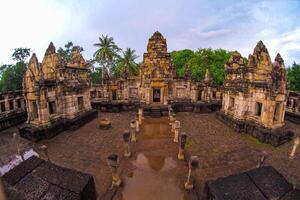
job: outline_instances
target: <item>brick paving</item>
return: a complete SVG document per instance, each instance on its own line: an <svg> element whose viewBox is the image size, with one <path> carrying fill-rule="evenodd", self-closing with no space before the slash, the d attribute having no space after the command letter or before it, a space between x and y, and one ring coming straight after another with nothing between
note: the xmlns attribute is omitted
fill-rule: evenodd
<svg viewBox="0 0 300 200"><path fill-rule="evenodd" d="M283 145L277 148L268 145L262 144L248 135L235 133L232 129L216 119L215 114L177 113L177 118L181 123L182 130L188 134L187 150L188 154L198 155L200 160L200 168L196 170L197 187L200 193L205 182L214 179L245 171L256 167L258 161L264 150L268 155L265 165L271 165L286 177L288 181L300 188L300 148L297 152L297 156L294 160L290 160L288 156L291 150L292 142ZM44 157L43 153L38 149L42 144L46 144L48 148L51 160L56 164L69 168L92 174L94 177L98 194L101 197L110 185L111 181L110 171L106 162L106 157L111 153L123 154L123 148L122 135L123 131L129 127L130 120L134 118L135 113L131 112L124 112L120 113L103 113L102 116L110 118L112 122L112 129L108 130L101 130L97 128L98 123L98 119L94 120L77 130L64 132L50 140L40 142L36 144L30 143L25 140L21 140L23 147L32 147ZM176 159L177 153L177 145L172 142L172 136L153 140L142 139L139 135L138 137L139 142L132 146L133 156L129 161L136 159L137 154L141 152L153 155L160 155ZM0 141L7 146L0 145L0 158L10 154L15 151L11 141L12 133L16 129L10 129L0 133ZM134 170L131 164L121 156L121 171L123 178ZM177 163L177 169L175 175L183 182L186 174L186 166ZM300 126L292 123L287 122L287 126L291 128L300 137Z"/></svg>
<svg viewBox="0 0 300 200"><path fill-rule="evenodd" d="M288 181L300 188L300 150L298 149L297 157L293 160L289 160L288 156L291 150L293 142L287 143L277 148L275 148L270 145L260 143L252 137L245 134L238 134L232 129L216 119L215 114L205 114L183 113L177 113L177 119L181 121L182 130L187 132L189 137L187 150L191 153L189 154L198 155L200 159L200 167L197 171L197 180L200 185L201 190L205 181L214 179L249 170L255 168L261 155L263 154L263 151L267 152L267 158L264 165L271 165L286 177ZM300 126L286 121L287 126L295 132L297 136L300 136Z"/></svg>

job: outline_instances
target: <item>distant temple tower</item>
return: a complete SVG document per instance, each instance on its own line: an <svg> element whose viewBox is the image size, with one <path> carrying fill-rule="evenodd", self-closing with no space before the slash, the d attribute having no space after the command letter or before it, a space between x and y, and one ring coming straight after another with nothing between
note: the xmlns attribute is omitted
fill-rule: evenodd
<svg viewBox="0 0 300 200"><path fill-rule="evenodd" d="M152 103L160 103L167 104L169 92L170 82L173 78L175 72L172 65L171 56L167 51L167 45L166 40L159 31L156 31L148 41L147 49L147 53L144 53L143 62L141 66L140 72L141 88L141 94L142 100L146 102L147 104Z"/></svg>
<svg viewBox="0 0 300 200"><path fill-rule="evenodd" d="M260 141L277 146L291 139L292 133L283 129L284 125L284 120L285 106L288 94L287 83L287 75L284 67L283 60L279 54L277 55L274 63L272 64L268 51L264 44L260 41L256 46L252 56L250 53L248 60L248 65L245 65L244 60L240 53L234 52L229 60L225 65L226 77L225 77L222 109L219 114L219 118L231 125L239 132L245 132L257 137Z"/></svg>

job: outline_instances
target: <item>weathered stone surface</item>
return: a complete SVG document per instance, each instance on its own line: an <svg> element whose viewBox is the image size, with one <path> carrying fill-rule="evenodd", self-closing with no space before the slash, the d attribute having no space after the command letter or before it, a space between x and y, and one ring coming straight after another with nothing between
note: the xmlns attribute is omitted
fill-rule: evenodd
<svg viewBox="0 0 300 200"><path fill-rule="evenodd" d="M240 132L246 132L264 142L271 143L275 146L291 140L290 133L284 129L284 115L288 92L287 85L287 78L283 60L279 54L277 55L273 64L271 62L269 54L267 49L263 43L259 41L254 50L253 55L249 55L249 61L247 66L245 66L243 57L238 52L234 52L229 60L225 65L226 75L224 85L223 101L221 110L223 114L227 116L225 121L231 121L232 126ZM228 119L232 117L232 121Z"/></svg>
<svg viewBox="0 0 300 200"><path fill-rule="evenodd" d="M279 199L284 195L293 189L292 185L287 182L283 176L276 171L273 167L269 166L265 167L263 167L246 172L255 184L265 196L269 199Z"/></svg>
<svg viewBox="0 0 300 200"><path fill-rule="evenodd" d="M86 200L92 200L96 199L96 196L94 180L92 176L88 174L83 173L69 169L61 167L40 159L36 157L31 157L31 158L23 162L3 176L4 185L8 200L9 199L22 199L26 200L37 199L65 199L74 200L79 199ZM16 177L18 178L11 178Z"/></svg>
<svg viewBox="0 0 300 200"><path fill-rule="evenodd" d="M296 200L300 199L300 191L299 189L295 189L289 192L285 195L279 200Z"/></svg>
<svg viewBox="0 0 300 200"><path fill-rule="evenodd" d="M268 166L255 169L239 174L217 179L217 180L207 182L204 193L204 199L228 200L233 199L237 200L248 199L264 199L268 200L277 199L295 199L295 197L299 197L299 190L293 190L293 186L287 182L285 178L280 174L271 166Z"/></svg>
<svg viewBox="0 0 300 200"><path fill-rule="evenodd" d="M34 53L29 62L27 70L25 74L23 86L24 92L24 97L26 101L28 117L27 123L34 129L44 130L53 128L69 120L76 120L77 117L91 111L89 82L88 77L88 67L79 51L72 52L71 59L69 63L58 55L52 41L46 51L45 55L41 64L40 65ZM54 131L54 135L59 131ZM42 139L45 136L41 136Z"/></svg>
<svg viewBox="0 0 300 200"><path fill-rule="evenodd" d="M228 177L218 179L214 181L210 182L207 183L206 190L207 194L205 199L226 200L230 200L235 199L233 200L252 199L267 200L263 195L259 189L253 183L249 177L246 173L236 175L232 175Z"/></svg>
<svg viewBox="0 0 300 200"><path fill-rule="evenodd" d="M19 130L20 136L29 140L36 142L42 140L49 139L53 137L54 137L60 133L65 130L73 130L77 129L82 126L86 123L92 120L97 117L97 111L93 110L84 113L72 119L67 119L59 121L56 121L49 126L47 127L37 127L27 123L19 127Z"/></svg>

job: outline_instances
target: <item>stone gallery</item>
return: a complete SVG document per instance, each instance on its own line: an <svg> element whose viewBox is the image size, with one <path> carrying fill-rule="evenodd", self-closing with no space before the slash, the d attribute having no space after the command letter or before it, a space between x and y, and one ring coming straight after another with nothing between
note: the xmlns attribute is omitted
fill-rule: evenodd
<svg viewBox="0 0 300 200"><path fill-rule="evenodd" d="M3 117L1 127L3 129L18 123L26 122L10 129L0 136L0 172L2 176L0 180L0 199L3 194L9 199L30 199L147 200L154 196L158 199L186 200L211 199L223 200L228 199L296 200L300 198L299 149L300 118L299 109L300 95L293 92L289 94L287 75L283 60L278 53L273 63L266 47L260 40L249 57L247 64L240 52L234 51L225 66L225 80L222 86L214 85L208 65L203 80L193 80L190 67L186 64L183 78L178 76L167 48L167 41L158 30L148 40L147 49L137 75L131 74L128 65L124 67L120 77L113 78L104 70L101 84L91 84L89 77L90 67L78 50L73 51L69 61L64 60L57 52L52 42L49 44L41 64L34 53L31 57L23 81L23 91L1 94L1 115L8 116L21 115L15 123L7 124L11 118ZM28 155L28 150L35 152L33 156ZM295 123L284 121L286 117Z"/></svg>

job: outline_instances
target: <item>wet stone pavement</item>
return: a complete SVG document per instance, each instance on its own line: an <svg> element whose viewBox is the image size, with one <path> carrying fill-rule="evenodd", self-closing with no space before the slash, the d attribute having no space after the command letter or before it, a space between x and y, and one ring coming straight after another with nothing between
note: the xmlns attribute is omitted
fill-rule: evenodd
<svg viewBox="0 0 300 200"><path fill-rule="evenodd" d="M138 142L131 144L132 158L123 158L124 149L122 135L124 130L129 128L130 119L134 119L135 113L131 112L123 112L121 113L101 113L99 116L109 118L112 122L112 128L108 130L102 130L98 128L98 119L94 120L77 130L64 132L52 139L40 142L36 144L21 139L22 148L34 148L44 159L44 155L39 148L43 143L47 145L51 161L61 166L92 174L94 177L99 198L103 196L111 184L111 173L106 161L107 156L112 153L120 155L120 172L124 185L118 190L114 199L124 200L136 198L135 194L145 196L152 194L148 199L158 199L155 195L159 191L163 198L168 198L162 195L175 195L174 199L191 199L195 198L195 193L187 193L182 189L187 173L186 163L177 159L178 145L172 141L173 135L169 134L170 128L167 124L167 118L146 118L141 131L137 136ZM264 165L271 165L281 173L290 182L300 188L300 152L298 148L296 158L291 161L288 157L292 147L292 141L277 148L268 145L262 144L248 135L236 133L230 128L216 119L215 114L177 113L177 118L181 123L181 130L186 132L188 136L186 147L187 154L199 156L200 166L195 172L196 184L196 193L200 194L206 181L246 171L255 168L259 159L263 152L267 152L267 158ZM0 157L3 162L16 151L12 139L12 134L17 128L13 128L0 133L1 150ZM300 136L300 126L292 123L287 122L287 126ZM142 190L145 186L148 189Z"/></svg>

